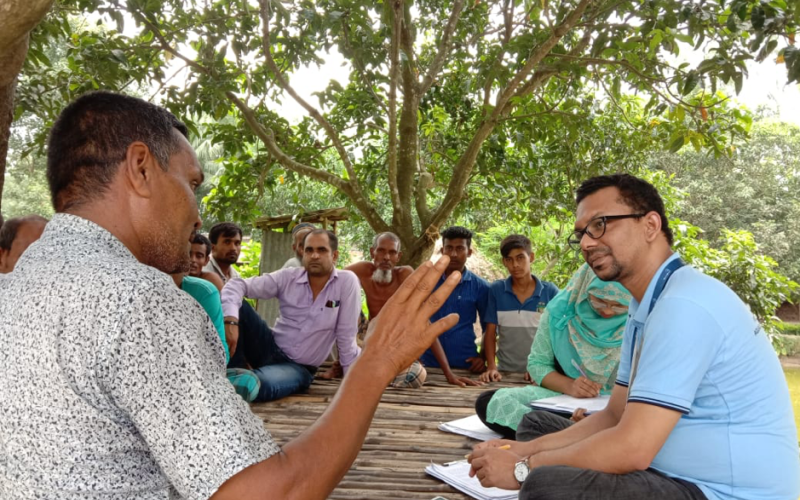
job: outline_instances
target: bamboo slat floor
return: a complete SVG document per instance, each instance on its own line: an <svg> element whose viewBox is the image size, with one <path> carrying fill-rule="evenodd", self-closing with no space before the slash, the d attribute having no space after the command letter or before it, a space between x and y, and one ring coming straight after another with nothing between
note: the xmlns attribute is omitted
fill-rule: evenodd
<svg viewBox="0 0 800 500"><path fill-rule="evenodd" d="M427 383L420 389L387 389L382 398L363 446L354 464L329 498L376 500L414 499L429 500L440 494L449 500L465 500L469 498L440 481L425 474L424 469L431 461L441 463L462 459L477 441L464 437L439 431L437 427L441 423L474 414L474 401L482 391L522 384L522 375L506 375L502 382L480 387L459 388L448 384L439 369L429 369ZM252 409L263 421L278 443L283 444L296 436L314 422L325 410L339 386L340 380L330 381L316 379L306 394L292 396L275 402L252 405ZM457 376L467 375L465 371L456 371Z"/></svg>

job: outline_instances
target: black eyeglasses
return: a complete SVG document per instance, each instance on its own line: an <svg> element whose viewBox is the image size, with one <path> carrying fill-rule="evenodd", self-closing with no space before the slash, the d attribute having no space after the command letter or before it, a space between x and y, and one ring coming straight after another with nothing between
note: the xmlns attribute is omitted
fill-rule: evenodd
<svg viewBox="0 0 800 500"><path fill-rule="evenodd" d="M568 243L575 251L581 251L581 241L584 235L587 235L593 239L599 239L604 235L608 221L611 221L630 218L641 218L647 214L626 214L624 215L617 215L601 216L593 218L582 230L576 230L569 236Z"/></svg>

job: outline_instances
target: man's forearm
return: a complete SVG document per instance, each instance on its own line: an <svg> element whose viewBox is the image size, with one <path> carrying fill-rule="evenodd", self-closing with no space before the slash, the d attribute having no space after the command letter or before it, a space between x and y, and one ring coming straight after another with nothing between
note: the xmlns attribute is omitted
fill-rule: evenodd
<svg viewBox="0 0 800 500"><path fill-rule="evenodd" d="M611 427L585 436L569 445L564 445L538 452L530 457L529 464L532 468L551 465L562 465L584 469L589 469L612 474L623 474L646 469L649 464L644 464L639 458L636 452L637 443L633 442L617 427ZM588 418L579 423L587 422Z"/></svg>
<svg viewBox="0 0 800 500"><path fill-rule="evenodd" d="M358 358L350 369L335 397L326 411L311 427L284 447L281 453L272 457L241 472L221 488L215 498L253 498L258 499L279 498L291 500L296 499L324 499L347 471L360 449L383 391L394 376L393 367L386 366L375 356Z"/></svg>
<svg viewBox="0 0 800 500"><path fill-rule="evenodd" d="M593 435L615 426L618 421L610 411L605 410L593 414L564 430L538 438L528 443L525 453L532 455L546 451L564 448L586 439Z"/></svg>

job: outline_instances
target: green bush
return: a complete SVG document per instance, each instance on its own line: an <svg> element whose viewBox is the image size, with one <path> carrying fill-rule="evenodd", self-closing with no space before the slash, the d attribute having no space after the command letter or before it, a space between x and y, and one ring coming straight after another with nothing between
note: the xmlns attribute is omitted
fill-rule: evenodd
<svg viewBox="0 0 800 500"><path fill-rule="evenodd" d="M789 335L800 336L800 323L795 323L777 322L777 326L780 330L782 335Z"/></svg>

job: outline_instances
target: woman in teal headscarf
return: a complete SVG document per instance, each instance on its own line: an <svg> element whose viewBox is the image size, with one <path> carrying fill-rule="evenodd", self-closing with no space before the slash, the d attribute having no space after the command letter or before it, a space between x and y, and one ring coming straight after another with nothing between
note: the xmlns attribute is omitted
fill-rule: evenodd
<svg viewBox="0 0 800 500"><path fill-rule="evenodd" d="M630 295L623 286L615 282L605 282L596 277L588 265L584 264L572 277L567 287L549 302L542 316L528 359L528 374L537 385L515 388L509 388L483 393L476 402L477 413L484 423L507 438L513 439L518 425L523 416L531 411L530 402L564 393L581 398L610 393L615 381Z"/></svg>

